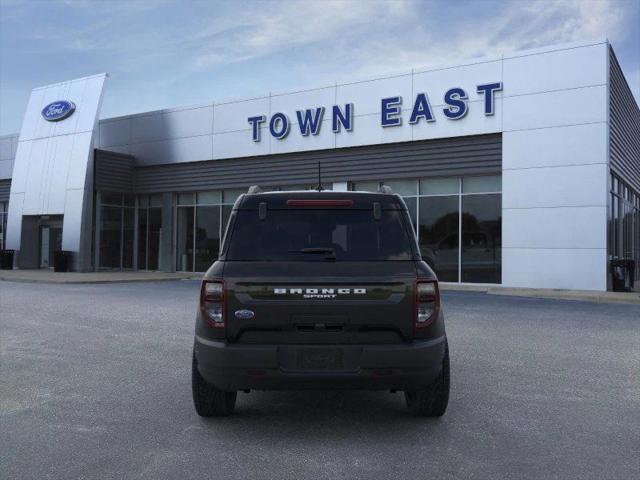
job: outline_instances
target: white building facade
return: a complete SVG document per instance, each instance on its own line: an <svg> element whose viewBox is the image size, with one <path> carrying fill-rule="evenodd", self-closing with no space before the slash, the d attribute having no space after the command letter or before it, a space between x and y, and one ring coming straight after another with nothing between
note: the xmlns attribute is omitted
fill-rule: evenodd
<svg viewBox="0 0 640 480"><path fill-rule="evenodd" d="M640 112L607 40L544 48L385 77L295 92L276 93L263 97L156 111L97 121L104 74L37 89L32 93L20 135L0 137L0 208L3 248L15 250L14 268L37 268L49 265L51 252L57 249L73 251L75 270L128 269L203 271L215 260L228 214L235 198L251 184L283 190L316 186L319 161L325 188L373 190L385 183L404 197L410 211L422 253L443 282L493 283L517 287L605 290L637 287L640 270ZM45 118L44 109L57 102L70 102L76 109L54 123Z"/></svg>

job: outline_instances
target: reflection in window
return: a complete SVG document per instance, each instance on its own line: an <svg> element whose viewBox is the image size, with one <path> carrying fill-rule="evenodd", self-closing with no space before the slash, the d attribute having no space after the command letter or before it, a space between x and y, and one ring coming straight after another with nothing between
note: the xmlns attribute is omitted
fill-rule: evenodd
<svg viewBox="0 0 640 480"><path fill-rule="evenodd" d="M138 202L138 249L137 268L141 270L158 270L159 266L160 244L160 239L162 224L162 197L157 195L148 196L144 195L139 197Z"/></svg>
<svg viewBox="0 0 640 480"><path fill-rule="evenodd" d="M0 202L0 250L4 249L6 238L7 212L8 208L8 203L4 202Z"/></svg>
<svg viewBox="0 0 640 480"><path fill-rule="evenodd" d="M123 208L123 241L122 264L122 268L127 269L132 269L133 267L135 225L135 208Z"/></svg>
<svg viewBox="0 0 640 480"><path fill-rule="evenodd" d="M182 194L178 195L177 218L177 234L176 267L177 271L206 271L218 258L220 250L221 241L235 201L242 193L246 193L247 189L232 189L234 190L214 191Z"/></svg>
<svg viewBox="0 0 640 480"><path fill-rule="evenodd" d="M206 271L218 257L220 244L220 206L206 207L198 206L196 212L195 252L195 271Z"/></svg>
<svg viewBox="0 0 640 480"><path fill-rule="evenodd" d="M177 262L176 269L180 271L193 271L194 227L194 207L179 207L177 210L177 245L176 258Z"/></svg>
<svg viewBox="0 0 640 480"><path fill-rule="evenodd" d="M611 178L611 194L609 217L609 234L608 251L610 263L609 268L609 287L615 290L640 290L640 195L612 173Z"/></svg>
<svg viewBox="0 0 640 480"><path fill-rule="evenodd" d="M462 282L485 283L501 283L501 194L488 194L486 195L465 195L462 199L462 241L461 260Z"/></svg>
<svg viewBox="0 0 640 480"><path fill-rule="evenodd" d="M148 211L148 247L146 263L147 262L146 270L158 270L159 266L160 250L160 242L162 226L162 209L158 207L151 207Z"/></svg>
<svg viewBox="0 0 640 480"><path fill-rule="evenodd" d="M100 251L99 255L101 268L120 268L121 240L122 214L122 207L101 206L100 229Z"/></svg>
<svg viewBox="0 0 640 480"><path fill-rule="evenodd" d="M99 268L112 269L133 269L135 227L135 198L130 195L125 195L117 193L110 193L100 192L99 255Z"/></svg>
<svg viewBox="0 0 640 480"><path fill-rule="evenodd" d="M420 251L424 261L428 263L437 275L440 281L458 282L458 251L459 229L459 196L440 196L438 197L423 197L419 199L419 243Z"/></svg>

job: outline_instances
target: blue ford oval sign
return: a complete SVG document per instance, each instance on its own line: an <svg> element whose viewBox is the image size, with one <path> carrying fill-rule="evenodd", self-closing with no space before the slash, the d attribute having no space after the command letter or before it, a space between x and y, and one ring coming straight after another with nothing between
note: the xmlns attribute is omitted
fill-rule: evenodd
<svg viewBox="0 0 640 480"><path fill-rule="evenodd" d="M243 319L250 319L254 317L254 312L250 310L236 310L235 313L236 318Z"/></svg>
<svg viewBox="0 0 640 480"><path fill-rule="evenodd" d="M48 121L59 121L64 119L72 115L75 110L76 106L73 102L65 100L61 100L59 101L53 102L44 107L44 108L41 112L43 118Z"/></svg>

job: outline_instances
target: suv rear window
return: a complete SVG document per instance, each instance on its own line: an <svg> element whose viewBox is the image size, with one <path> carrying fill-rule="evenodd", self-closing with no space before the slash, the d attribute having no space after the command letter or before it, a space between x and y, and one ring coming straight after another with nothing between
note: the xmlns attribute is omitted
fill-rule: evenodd
<svg viewBox="0 0 640 480"><path fill-rule="evenodd" d="M225 260L250 261L374 261L413 260L410 239L402 217L406 212L399 210L382 210L380 220L374 220L372 210L343 210L297 209L295 210L269 210L265 220L259 220L258 211L240 210L235 212L235 220L233 230L229 238L229 247Z"/></svg>

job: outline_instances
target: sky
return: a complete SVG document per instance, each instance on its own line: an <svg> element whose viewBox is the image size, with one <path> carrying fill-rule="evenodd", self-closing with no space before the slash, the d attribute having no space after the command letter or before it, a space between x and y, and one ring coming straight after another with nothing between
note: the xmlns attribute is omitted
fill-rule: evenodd
<svg viewBox="0 0 640 480"><path fill-rule="evenodd" d="M286 0L272 1L66 0L0 0L0 134L18 133L31 88L102 72L109 72L100 118L104 118L164 108L262 96L271 92L293 91L440 65L468 59L560 43L609 38L636 99L640 102L640 0L518 0L512 1L474 0Z"/></svg>

